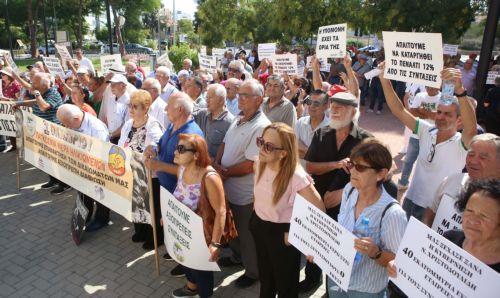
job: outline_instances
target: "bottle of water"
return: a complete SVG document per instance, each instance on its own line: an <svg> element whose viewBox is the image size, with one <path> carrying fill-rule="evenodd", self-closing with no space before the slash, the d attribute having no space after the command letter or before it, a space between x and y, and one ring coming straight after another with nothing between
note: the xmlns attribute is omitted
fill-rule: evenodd
<svg viewBox="0 0 500 298"><path fill-rule="evenodd" d="M369 218L365 217L362 217L361 220L361 226L357 231L355 234L356 236L361 237L368 237L369 235L369 225L370 221ZM360 252L356 252L356 254L354 260L354 264L359 263L362 258L362 254Z"/></svg>
<svg viewBox="0 0 500 298"><path fill-rule="evenodd" d="M440 103L446 105L450 105L455 99L454 93L455 85L453 80L446 80L448 81L443 81L441 94Z"/></svg>

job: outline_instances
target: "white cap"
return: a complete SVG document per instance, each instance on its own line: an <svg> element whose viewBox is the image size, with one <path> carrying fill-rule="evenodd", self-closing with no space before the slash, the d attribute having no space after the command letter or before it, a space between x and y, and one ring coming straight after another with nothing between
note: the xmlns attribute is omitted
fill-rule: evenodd
<svg viewBox="0 0 500 298"><path fill-rule="evenodd" d="M77 71L77 74L89 74L89 70L88 68L84 66L80 66Z"/></svg>
<svg viewBox="0 0 500 298"><path fill-rule="evenodd" d="M108 81L106 82L111 83L122 83L127 84L128 82L125 76L121 74L114 74L112 78Z"/></svg>
<svg viewBox="0 0 500 298"><path fill-rule="evenodd" d="M109 69L109 71L113 72L114 73L125 73L125 67L120 63L121 64L115 63L117 64L113 64Z"/></svg>

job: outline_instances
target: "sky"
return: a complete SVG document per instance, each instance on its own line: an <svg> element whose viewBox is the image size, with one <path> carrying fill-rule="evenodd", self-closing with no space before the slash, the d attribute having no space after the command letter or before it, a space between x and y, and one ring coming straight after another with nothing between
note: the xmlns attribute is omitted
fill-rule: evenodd
<svg viewBox="0 0 500 298"><path fill-rule="evenodd" d="M194 0L175 0L176 7L176 10L179 11L179 10L188 15L192 18L194 18L194 13L197 9L197 2ZM174 0L162 0L162 2L165 6L171 10L172 10L173 6L173 2Z"/></svg>

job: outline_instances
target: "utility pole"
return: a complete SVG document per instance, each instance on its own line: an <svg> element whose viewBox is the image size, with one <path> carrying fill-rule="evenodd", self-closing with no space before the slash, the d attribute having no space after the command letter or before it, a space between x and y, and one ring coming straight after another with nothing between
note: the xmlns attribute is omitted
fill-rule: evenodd
<svg viewBox="0 0 500 298"><path fill-rule="evenodd" d="M44 31L45 47L45 53L47 57L49 56L48 43L48 36L46 18L45 2L46 1L42 0L42 4L43 22Z"/></svg>
<svg viewBox="0 0 500 298"><path fill-rule="evenodd" d="M175 2L177 1L173 0L173 44L175 47L176 43L176 25L177 27L176 20L176 11Z"/></svg>
<svg viewBox="0 0 500 298"><path fill-rule="evenodd" d="M113 52L113 44L112 40L111 23L110 8L109 4L109 0L105 0L106 9L107 21L108 33L108 37L110 53L112 56Z"/></svg>

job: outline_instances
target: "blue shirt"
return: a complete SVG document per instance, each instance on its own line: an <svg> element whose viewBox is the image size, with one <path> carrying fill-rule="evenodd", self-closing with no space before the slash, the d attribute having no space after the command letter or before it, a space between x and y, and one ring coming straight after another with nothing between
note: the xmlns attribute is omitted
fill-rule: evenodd
<svg viewBox="0 0 500 298"><path fill-rule="evenodd" d="M158 145L159 145L158 160L167 163L173 163L174 158L174 154L175 148L179 141L178 134L197 134L204 137L203 132L193 119L191 119L174 132L173 129L173 124L170 124L166 131L160 139ZM177 183L177 179L176 175L173 175L163 172L158 171L157 174L161 187L162 186L172 193L174 192Z"/></svg>

